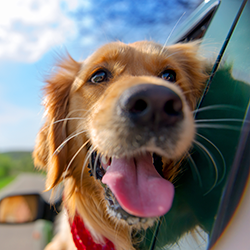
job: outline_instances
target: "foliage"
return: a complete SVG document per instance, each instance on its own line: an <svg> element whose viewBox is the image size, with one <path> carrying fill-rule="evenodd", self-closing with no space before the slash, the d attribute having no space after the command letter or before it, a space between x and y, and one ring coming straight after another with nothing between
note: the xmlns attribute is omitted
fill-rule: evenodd
<svg viewBox="0 0 250 250"><path fill-rule="evenodd" d="M6 173L9 174L17 174L21 172L32 172L34 171L34 167L32 157L32 153L30 152L7 152L9 153L4 153L0 154L0 168L5 167L7 171Z"/></svg>
<svg viewBox="0 0 250 250"><path fill-rule="evenodd" d="M0 189L11 181L19 174L23 172L31 172L35 171L32 158L32 153L30 152L10 152L6 153L1 153L0 156Z"/></svg>
<svg viewBox="0 0 250 250"><path fill-rule="evenodd" d="M4 177L9 175L11 167L11 160L8 156L4 155L0 155L0 178Z"/></svg>
<svg viewBox="0 0 250 250"><path fill-rule="evenodd" d="M15 176L6 176L8 177L0 178L0 189L6 186L15 179Z"/></svg>

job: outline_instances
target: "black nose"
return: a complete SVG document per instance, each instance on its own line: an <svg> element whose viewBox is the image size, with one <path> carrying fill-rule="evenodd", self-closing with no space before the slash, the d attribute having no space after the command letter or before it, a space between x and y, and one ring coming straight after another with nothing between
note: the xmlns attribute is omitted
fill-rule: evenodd
<svg viewBox="0 0 250 250"><path fill-rule="evenodd" d="M122 114L131 120L134 124L144 126L148 126L152 128L156 129L162 126L170 126L183 119L182 105L182 101L178 95L172 90L164 86L157 85L151 84L141 84L130 88L125 91L121 96L119 100L118 106L122 112Z"/></svg>

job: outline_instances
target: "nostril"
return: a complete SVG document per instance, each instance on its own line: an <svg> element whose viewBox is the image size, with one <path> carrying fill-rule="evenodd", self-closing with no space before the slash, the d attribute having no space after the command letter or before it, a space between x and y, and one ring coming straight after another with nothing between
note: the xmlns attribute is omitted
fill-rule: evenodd
<svg viewBox="0 0 250 250"><path fill-rule="evenodd" d="M179 115L182 111L182 103L180 99L174 99L170 100L166 102L165 101L164 107L163 109L166 114L171 115Z"/></svg>
<svg viewBox="0 0 250 250"><path fill-rule="evenodd" d="M147 102L146 101L142 99L137 99L139 100L136 100L134 104L129 110L131 113L136 114L143 112L148 106Z"/></svg>
<svg viewBox="0 0 250 250"><path fill-rule="evenodd" d="M164 86L151 84L139 84L128 89L123 92L120 97L117 104L117 110L118 114L126 118L126 123L130 121L132 126L139 126L148 127L154 130L162 128L168 126L174 126L175 124L183 119L183 105L181 97L174 91Z"/></svg>

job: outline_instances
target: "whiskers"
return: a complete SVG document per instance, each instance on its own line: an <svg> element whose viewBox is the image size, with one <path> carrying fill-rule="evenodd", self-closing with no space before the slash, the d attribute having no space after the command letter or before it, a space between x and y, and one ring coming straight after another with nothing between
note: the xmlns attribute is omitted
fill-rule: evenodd
<svg viewBox="0 0 250 250"><path fill-rule="evenodd" d="M226 173L226 164L225 159L218 147L210 140L204 136L198 133L195 134L197 135L201 138L206 141L216 150L219 155L221 160L222 160L222 167L223 171L221 179L217 182L218 178L218 170L216 164L213 165L215 169L216 177L217 177L215 181L214 185L219 185L224 178ZM212 157L211 153L209 158ZM212 160L210 161L214 162L216 161ZM208 152L209 153L208 149L206 153Z"/></svg>
<svg viewBox="0 0 250 250"><path fill-rule="evenodd" d="M220 142L226 138L228 138L228 131L235 131L235 135L240 132L242 124L244 120L237 117L244 115L243 110L237 107L229 105L213 105L205 107L192 111L196 119L199 112L213 111L212 118L203 118L195 120L195 126L198 131L196 134L196 139L193 140L194 147L199 151L203 152L207 160L208 164L212 165L214 172L214 179L209 189L203 194L205 195L209 193L224 180L227 172L226 160L222 152L226 150L223 143ZM193 174L198 180L200 187L204 187L202 182L205 181L201 176L199 170L206 172L201 167L197 168L197 163L191 155L192 154L188 153L187 157L190 163ZM209 133L210 129L221 130L219 135L214 132ZM226 110L230 112L228 117L222 117L226 114L225 112ZM231 111L237 111L236 118L231 116L235 113ZM210 136L208 137L200 132L207 132ZM209 181L206 175L206 182L207 184ZM224 113L214 113L215 111ZM213 118L219 116L221 118ZM216 146L217 143L220 147Z"/></svg>
<svg viewBox="0 0 250 250"><path fill-rule="evenodd" d="M60 152L67 143L72 139L86 132L86 130L82 130L78 132L77 132L72 135L71 135L64 140L56 149L57 150L55 150L53 155L55 154L59 154Z"/></svg>
<svg viewBox="0 0 250 250"><path fill-rule="evenodd" d="M168 42L176 28L183 17L186 13L185 11L177 21L173 28L172 29L165 42L160 53L160 55L161 55L165 47L167 46Z"/></svg>
<svg viewBox="0 0 250 250"><path fill-rule="evenodd" d="M240 108L235 106L223 104L219 104L217 105L212 105L200 108L195 109L192 113L196 115L198 113L206 111L216 110L220 110L227 111L225 110L233 111L231 110L243 112L244 111Z"/></svg>
<svg viewBox="0 0 250 250"><path fill-rule="evenodd" d="M218 168L216 162L208 149L201 143L196 140L193 140L193 143L199 147L205 154L209 159L211 161L215 171L215 179L213 184L212 185L212 186L204 195L208 194L217 184L218 178Z"/></svg>
<svg viewBox="0 0 250 250"><path fill-rule="evenodd" d="M91 157L92 153L96 150L96 147L92 147L92 145L88 150L86 155L85 158L82 168L81 173L81 179L80 177L81 185L82 188L83 184L83 177L85 168L88 164L88 163L92 164L91 161Z"/></svg>
<svg viewBox="0 0 250 250"><path fill-rule="evenodd" d="M243 119L233 118L219 118L217 119L200 119L195 121L196 125L196 128L203 128L220 129L226 129L238 131L241 129L241 126L238 126L242 124L244 120ZM222 124L218 124L219 123L224 123L222 122L233 123L238 123L239 125ZM249 121L245 121L248 123L249 123ZM216 124L212 124L215 123L217 123Z"/></svg>
<svg viewBox="0 0 250 250"><path fill-rule="evenodd" d="M83 120L83 121L87 119L84 117L68 117L74 113L83 111L87 111L83 109L76 109L78 110L74 110L69 113L66 118L58 120L53 122L53 124L62 123L63 123L62 127L62 131L65 131L66 133L66 128L67 122L77 120L75 121ZM86 128L81 130L77 131L68 136L55 150L53 154L53 156L59 154L64 147L66 146L69 141L87 132ZM74 154L67 165L63 179L65 180L66 177L71 165L72 165L73 162L82 150L87 146L90 141L90 139L88 139L82 144Z"/></svg>
<svg viewBox="0 0 250 250"><path fill-rule="evenodd" d="M83 178L85 167L90 163L93 170L93 174L96 179L96 177L97 162L99 158L99 154L97 155L92 167L91 157L92 153L97 149L93 147L89 147L90 139L86 139L80 146L79 143L82 140L78 140L78 146L79 147L75 146L73 147L75 151L74 154L67 164L63 177L63 181L69 175L69 171L72 164L82 150L86 150L86 153L84 157L84 161L83 165L81 169L81 178L80 176L81 183L81 187L83 183ZM44 128L45 129L52 125L60 123L62 123L62 130L66 134L67 123L73 121L79 121L83 123L83 125L86 121L86 116L84 117L72 116L74 112L75 113L79 113L84 112L85 115L91 111L89 110L79 109L71 111L64 119L57 120L52 123ZM67 137L54 151L52 156L59 154L66 145L72 140L78 137L79 136L83 135L88 131L85 129L78 129L78 130L67 136Z"/></svg>
<svg viewBox="0 0 250 250"><path fill-rule="evenodd" d="M68 164L65 172L67 173L72 163L75 159L77 156L81 151L89 142L91 140L87 140L84 144L80 146L80 147L77 151L73 156Z"/></svg>
<svg viewBox="0 0 250 250"><path fill-rule="evenodd" d="M218 129L223 129L232 130L239 131L240 129L240 127L238 126L227 125L213 124L196 124L196 126L194 127L199 128L203 128Z"/></svg>
<svg viewBox="0 0 250 250"><path fill-rule="evenodd" d="M196 164L191 155L188 151L187 153L187 157L188 159L191 163L191 170L193 174L194 179L196 176L198 179L199 186L202 187L202 179Z"/></svg>
<svg viewBox="0 0 250 250"><path fill-rule="evenodd" d="M63 130L66 135L66 128L67 122L72 121L77 121L82 120L84 124L84 122L86 119L86 117L77 117L79 116L73 117L69 117L74 113L85 112L85 116L88 112L90 112L84 109L76 109L72 111L68 113L68 114L65 118L54 121L53 123L49 125L44 127L43 130L47 128L51 125L57 124L59 123L63 123L62 128L62 132ZM76 131L76 132L68 136L56 149L52 155L59 154L66 144L72 139L86 132L86 130L79 130L81 131Z"/></svg>

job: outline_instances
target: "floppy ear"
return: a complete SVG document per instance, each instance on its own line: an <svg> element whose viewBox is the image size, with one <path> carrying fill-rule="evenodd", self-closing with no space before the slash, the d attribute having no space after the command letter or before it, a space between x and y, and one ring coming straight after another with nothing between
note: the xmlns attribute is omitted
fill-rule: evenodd
<svg viewBox="0 0 250 250"><path fill-rule="evenodd" d="M50 189L60 182L62 174L67 164L67 147L66 145L59 150L60 146L66 138L67 135L64 123L59 121L66 118L68 112L69 98L71 87L77 74L80 70L81 64L75 61L69 56L65 59L61 59L57 65L54 72L48 80L46 80L47 84L44 88L45 96L44 101L46 121L43 127L38 134L34 151L33 153L34 163L36 167L47 170L47 174L46 187L48 191Z"/></svg>

